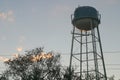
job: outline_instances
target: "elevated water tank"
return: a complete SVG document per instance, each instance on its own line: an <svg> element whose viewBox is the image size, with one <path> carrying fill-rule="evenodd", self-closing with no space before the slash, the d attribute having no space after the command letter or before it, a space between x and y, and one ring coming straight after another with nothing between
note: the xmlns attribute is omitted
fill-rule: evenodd
<svg viewBox="0 0 120 80"><path fill-rule="evenodd" d="M81 6L77 8L76 8L74 12L74 17L72 21L72 24L76 27L81 30L91 30L93 28L97 27L100 23L100 16L98 12L95 8L88 6Z"/></svg>

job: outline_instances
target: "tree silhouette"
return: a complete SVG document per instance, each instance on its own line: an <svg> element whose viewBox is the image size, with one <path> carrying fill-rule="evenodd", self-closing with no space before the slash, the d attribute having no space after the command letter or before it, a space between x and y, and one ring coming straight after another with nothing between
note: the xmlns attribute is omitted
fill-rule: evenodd
<svg viewBox="0 0 120 80"><path fill-rule="evenodd" d="M62 78L63 74L60 72L62 72L61 69L60 59L60 55L58 54L56 54L53 52L44 53L43 48L37 48L35 49L31 49L33 50L26 51L25 55L20 55L13 59L9 59L9 60L5 62L6 66L8 66L8 69L2 74L1 79L2 80L9 80L11 78L15 80L62 80L63 76Z"/></svg>
<svg viewBox="0 0 120 80"><path fill-rule="evenodd" d="M10 60L4 62L7 67L8 65L8 67L2 74L0 78L0 80L12 80L10 79L15 80L70 80L70 78L73 78L71 79L74 80L81 80L79 75L75 74L75 68L73 68L71 69L71 73L72 77L71 77L70 77L70 73L69 68L68 66L66 69L62 67L61 63L60 62L60 54L55 54L57 53L51 52L45 53L43 50L43 48L36 48L25 52L25 55L19 55L12 59L8 59ZM94 78L94 73L91 73L89 77L90 77L90 80L93 80ZM110 80L114 80L114 76L113 76L108 79ZM84 79L87 80L86 77L87 76L82 76L86 78Z"/></svg>

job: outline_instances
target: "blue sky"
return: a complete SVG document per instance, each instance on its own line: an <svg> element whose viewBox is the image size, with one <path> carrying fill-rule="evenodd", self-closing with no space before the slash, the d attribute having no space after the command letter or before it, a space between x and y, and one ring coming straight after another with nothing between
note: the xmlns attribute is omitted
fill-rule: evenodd
<svg viewBox="0 0 120 80"><path fill-rule="evenodd" d="M58 0L8 0L1 0L0 3L0 55L12 55L18 52L17 48L22 48L21 54L22 53L26 50L42 46L44 46L46 51L50 51L52 50L58 52L60 52L62 55L67 54L70 52L71 38L71 34L72 26L71 22L70 15L74 13L74 9L79 6L77 5L84 6L92 6L96 8L98 10L102 17L101 18L101 24L99 25L100 29L101 36L103 48L103 52L120 51L120 45L119 47L120 37L119 38L120 30L120 9L119 11L120 5L120 0ZM120 54L116 53L106 53L105 56L106 63L110 64L117 63L115 64L120 64L119 60ZM114 75L118 76L118 72L117 70L115 71L109 71L107 72L112 73L108 75L116 74ZM63 56L63 60L61 61L64 61L65 56ZM64 64L69 63L67 60ZM118 68L120 67L120 66L114 66ZM69 57L68 60L69 62Z"/></svg>

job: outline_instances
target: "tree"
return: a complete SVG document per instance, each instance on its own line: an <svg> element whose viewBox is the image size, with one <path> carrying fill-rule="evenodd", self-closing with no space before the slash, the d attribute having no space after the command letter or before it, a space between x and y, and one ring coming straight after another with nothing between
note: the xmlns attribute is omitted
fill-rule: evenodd
<svg viewBox="0 0 120 80"><path fill-rule="evenodd" d="M37 49L33 49L25 52L25 55L16 55L16 57L12 59L8 59L10 60L4 62L7 67L8 65L8 67L1 76L0 79L1 80L12 80L10 79L15 80L70 80L70 73L69 68L68 66L65 70L60 63L60 54L55 54L54 52L50 52L46 53L43 51L43 48L35 48ZM75 69L76 68L72 68L71 70L72 80L80 80L80 76L74 73ZM89 74L90 80L93 80L94 78L94 73ZM114 80L114 76L113 76L108 79L110 80ZM86 77L87 76L85 75L82 77ZM84 79L87 80L86 78Z"/></svg>
<svg viewBox="0 0 120 80"><path fill-rule="evenodd" d="M10 59L4 63L6 64L4 65L8 66L8 69L2 74L1 79L2 80L9 80L11 78L15 80L61 80L63 77L60 61L60 55L58 54L53 53L55 52L51 52L45 53L43 50L43 48L37 48L35 49L31 49L33 50L26 51L25 55L19 55L15 57L17 58Z"/></svg>

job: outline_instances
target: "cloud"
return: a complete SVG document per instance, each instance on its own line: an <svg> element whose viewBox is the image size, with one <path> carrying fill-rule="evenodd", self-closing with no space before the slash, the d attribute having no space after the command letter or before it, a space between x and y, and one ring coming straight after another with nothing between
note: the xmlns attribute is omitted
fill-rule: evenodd
<svg viewBox="0 0 120 80"><path fill-rule="evenodd" d="M19 36L18 45L16 48L17 51L19 52L23 51L24 45L24 41L25 43L26 37L24 35L20 35L22 36Z"/></svg>
<svg viewBox="0 0 120 80"><path fill-rule="evenodd" d="M12 10L7 11L9 12L0 12L0 20L12 22L16 21L15 20L14 15Z"/></svg>
<svg viewBox="0 0 120 80"><path fill-rule="evenodd" d="M17 48L17 51L20 52L23 50L23 47L21 46Z"/></svg>
<svg viewBox="0 0 120 80"><path fill-rule="evenodd" d="M69 13L69 12L71 9L69 6L65 5L58 5L54 7L51 11L52 16L65 15L63 14Z"/></svg>

